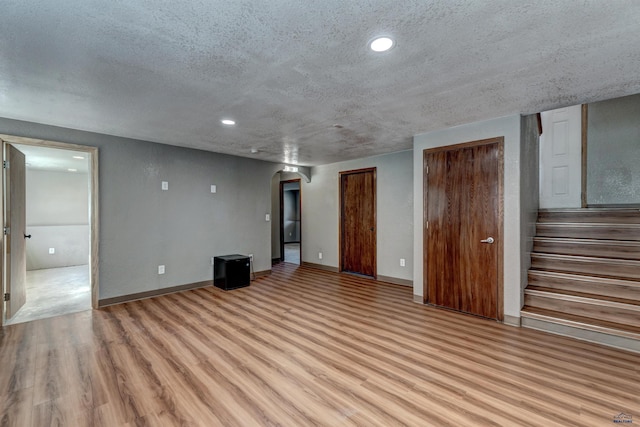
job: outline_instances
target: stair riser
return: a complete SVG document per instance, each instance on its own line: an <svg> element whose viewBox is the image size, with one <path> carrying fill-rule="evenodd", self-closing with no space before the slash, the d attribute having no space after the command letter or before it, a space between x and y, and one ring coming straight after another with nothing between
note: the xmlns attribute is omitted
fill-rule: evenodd
<svg viewBox="0 0 640 427"><path fill-rule="evenodd" d="M523 317L522 320L522 327L545 331L551 333L562 335L610 346L640 353L640 339L630 338L592 331L556 323L555 322Z"/></svg>
<svg viewBox="0 0 640 427"><path fill-rule="evenodd" d="M533 250L536 252L571 255L586 256L591 256L608 258L640 260L640 244L631 246L625 245L617 245L613 243L605 243L599 244L575 242L542 242L534 241L534 246Z"/></svg>
<svg viewBox="0 0 640 427"><path fill-rule="evenodd" d="M640 223L640 210L620 211L607 211L603 212L583 210L578 212L539 212L538 219L539 222L572 222L576 223L580 222L593 223L607 223L630 224L636 224Z"/></svg>
<svg viewBox="0 0 640 427"><path fill-rule="evenodd" d="M536 236L541 237L576 238L593 239L621 240L634 241L640 241L640 229L633 227L626 228L622 226L618 227L577 227L569 225L557 226L559 225L550 225L543 223L538 223L536 229Z"/></svg>
<svg viewBox="0 0 640 427"><path fill-rule="evenodd" d="M588 274L636 280L640 280L640 265L631 264L623 265L619 265L598 261L588 261L577 259L564 259L560 260L541 256L532 255L532 263L531 267L535 269L548 270L573 273L588 275Z"/></svg>
<svg viewBox="0 0 640 427"><path fill-rule="evenodd" d="M640 286L627 286L614 284L610 284L605 282L598 282L596 277L594 282L573 280L560 278L553 278L542 276L538 276L534 273L530 272L527 283L531 286L538 286L561 290L572 291L613 297L640 301Z"/></svg>
<svg viewBox="0 0 640 427"><path fill-rule="evenodd" d="M629 310L618 307L602 306L544 297L535 295L525 295L525 305L552 310L598 319L640 327L640 312L636 310Z"/></svg>

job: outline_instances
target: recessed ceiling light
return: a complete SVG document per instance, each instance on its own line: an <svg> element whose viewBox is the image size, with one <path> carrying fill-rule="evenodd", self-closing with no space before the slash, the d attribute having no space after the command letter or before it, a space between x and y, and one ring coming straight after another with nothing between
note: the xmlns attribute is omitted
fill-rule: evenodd
<svg viewBox="0 0 640 427"><path fill-rule="evenodd" d="M77 172L77 169L70 168L66 170L70 171L68 172Z"/></svg>
<svg viewBox="0 0 640 427"><path fill-rule="evenodd" d="M370 49L376 52L382 52L387 51L394 46L394 42L391 38L387 37L378 37L371 41L369 45Z"/></svg>
<svg viewBox="0 0 640 427"><path fill-rule="evenodd" d="M82 156L81 156L72 156L73 159L77 159L81 160L86 158Z"/></svg>
<svg viewBox="0 0 640 427"><path fill-rule="evenodd" d="M229 119L224 119L220 121L222 122L221 123L225 125L232 126L236 124L237 123L233 120Z"/></svg>

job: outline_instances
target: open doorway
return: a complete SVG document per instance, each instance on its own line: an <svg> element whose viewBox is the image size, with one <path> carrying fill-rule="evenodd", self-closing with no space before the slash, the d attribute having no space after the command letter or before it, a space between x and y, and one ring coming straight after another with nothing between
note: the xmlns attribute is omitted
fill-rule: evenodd
<svg viewBox="0 0 640 427"><path fill-rule="evenodd" d="M280 181L280 251L283 261L288 263L301 264L301 192L300 179Z"/></svg>
<svg viewBox="0 0 640 427"><path fill-rule="evenodd" d="M11 169L18 165L9 163L5 169L4 202L5 227L9 219L16 216L16 209L24 218L24 222L20 229L12 228L5 240L3 289L10 297L3 307L2 319L4 324L13 324L82 311L94 307L97 297L97 148L1 135L6 153L17 151L23 155L24 183L22 198L17 198L14 189L16 183L10 181ZM22 252L15 252L12 246L23 234ZM17 298L12 301L12 296L21 293L26 297L21 301ZM19 253L24 258L20 263L15 259ZM19 210L15 200L24 200Z"/></svg>

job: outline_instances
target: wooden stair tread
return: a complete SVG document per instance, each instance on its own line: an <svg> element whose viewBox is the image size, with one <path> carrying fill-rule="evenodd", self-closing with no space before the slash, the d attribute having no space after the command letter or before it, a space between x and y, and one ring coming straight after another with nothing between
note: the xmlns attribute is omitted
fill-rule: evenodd
<svg viewBox="0 0 640 427"><path fill-rule="evenodd" d="M640 260L635 260L615 258L596 257L592 256L559 254L540 252L532 252L531 255L533 257L545 258L562 260L585 261L583 262L602 263L624 265L636 265L640 266Z"/></svg>
<svg viewBox="0 0 640 427"><path fill-rule="evenodd" d="M537 222L537 225L543 227L560 227L591 228L619 228L640 229L640 223L618 223L596 222L548 222Z"/></svg>
<svg viewBox="0 0 640 427"><path fill-rule="evenodd" d="M619 286L638 287L640 291L640 281L637 281L629 279L614 278L580 274L545 270L540 270L532 268L527 273L540 277L545 277L557 279L578 281L581 282L592 282L601 283L605 285L614 285Z"/></svg>
<svg viewBox="0 0 640 427"><path fill-rule="evenodd" d="M582 238L557 237L547 236L537 236L533 238L534 242L564 243L572 243L586 245L612 245L617 246L640 247L640 242L632 240L618 240L604 239Z"/></svg>
<svg viewBox="0 0 640 427"><path fill-rule="evenodd" d="M521 316L534 319L542 320L593 331L640 340L640 327L603 320L540 308L528 306L524 306L521 312Z"/></svg>
<svg viewBox="0 0 640 427"><path fill-rule="evenodd" d="M581 208L540 208L538 213L593 213L612 212L616 213L621 212L637 212L640 214L640 207L589 207L585 208L579 207Z"/></svg>
<svg viewBox="0 0 640 427"><path fill-rule="evenodd" d="M575 238L598 239L625 241L636 241L640 240L640 223L635 222L631 223L594 222L545 222L538 221L536 224L536 231L537 237L552 237Z"/></svg>
<svg viewBox="0 0 640 427"><path fill-rule="evenodd" d="M580 299L593 300L592 303L597 303L601 301L605 301L610 302L635 306L640 310L640 300L635 300L615 297L604 295L597 295L589 293L542 287L543 286L528 286L525 290L525 294L532 294L531 290L535 292L539 295L542 294L549 294L548 296L562 299L563 296L576 297L572 299Z"/></svg>
<svg viewBox="0 0 640 427"><path fill-rule="evenodd" d="M640 260L640 240L619 240L603 239L551 236L537 236L533 238L533 253L548 253L564 255L596 257L611 259L617 259Z"/></svg>
<svg viewBox="0 0 640 427"><path fill-rule="evenodd" d="M569 221L588 222L595 222L636 223L640 223L640 209L636 208L570 208L566 209L540 209L538 215L538 222L565 222Z"/></svg>

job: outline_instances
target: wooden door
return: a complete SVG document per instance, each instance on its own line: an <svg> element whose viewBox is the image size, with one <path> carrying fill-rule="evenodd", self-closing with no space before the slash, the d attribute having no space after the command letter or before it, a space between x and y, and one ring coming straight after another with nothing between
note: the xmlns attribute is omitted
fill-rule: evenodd
<svg viewBox="0 0 640 427"><path fill-rule="evenodd" d="M6 149L6 156L9 162L5 170L5 218L6 222L5 226L9 230L6 239L6 292L11 296L6 305L6 316L9 320L26 303L26 246L25 242L26 232L26 209L25 186L25 158L24 154L11 145L7 144Z"/></svg>
<svg viewBox="0 0 640 427"><path fill-rule="evenodd" d="M579 105L541 113L543 133L540 138L540 208L581 208L582 176L582 109Z"/></svg>
<svg viewBox="0 0 640 427"><path fill-rule="evenodd" d="M341 262L340 267L341 271L356 273L368 276L376 277L376 168L340 172L340 199L341 213L340 217L341 229Z"/></svg>
<svg viewBox="0 0 640 427"><path fill-rule="evenodd" d="M426 294L428 303L464 312L495 319L502 319L502 160L503 146L502 137L439 149L425 150L424 158L425 168L425 263Z"/></svg>

